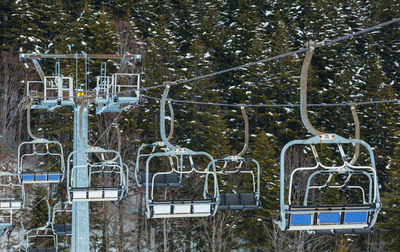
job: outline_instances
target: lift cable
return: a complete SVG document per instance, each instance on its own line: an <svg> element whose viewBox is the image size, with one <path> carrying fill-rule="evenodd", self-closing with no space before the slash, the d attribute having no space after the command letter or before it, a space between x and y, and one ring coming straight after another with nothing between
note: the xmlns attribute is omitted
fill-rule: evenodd
<svg viewBox="0 0 400 252"><path fill-rule="evenodd" d="M294 51L253 62L246 63L246 64L230 68L204 75L185 80L171 82L170 85L178 85L203 79L224 73L241 69L251 66L282 58L306 51L306 47ZM233 104L220 103L200 102L181 100L177 100L167 99L170 101L176 103L198 104L203 105L238 107L297 107L301 104ZM316 48L323 47L329 45L369 32L400 21L400 17L392 20L349 34L329 41L326 40L316 45ZM316 104L308 104L308 106L322 107L329 106L342 106L361 105L385 103L391 103L400 102L400 99L394 99L390 100L386 100L361 102L352 102L334 103L330 104L326 103ZM114 94L119 94L131 92L139 90L144 90L142 91L164 87L164 85L157 85L148 87L113 93ZM122 110L113 121L96 141L94 145L109 131L122 113ZM160 100L160 98L149 96L143 96L149 99Z"/></svg>
<svg viewBox="0 0 400 252"><path fill-rule="evenodd" d="M109 125L106 129L99 137L94 143L93 146L97 146L96 145L101 138L107 133L109 132L113 125L115 125L115 124L118 120L120 116L122 113L122 111L118 113L118 114Z"/></svg>
<svg viewBox="0 0 400 252"><path fill-rule="evenodd" d="M290 52L253 62L251 62L241 65L212 73L200 76L185 80L183 80L171 83L171 85L178 85L199 80L217 75L228 72L239 70L251 66L264 63L270 61L282 58L303 52L307 51L307 47L305 47L300 49ZM320 44L316 45L316 48L322 47L340 42L341 41L369 32L383 27L400 21L400 17L389 21L367 28L361 30L347 35L342 36L332 40L325 40ZM154 86L155 89L160 86ZM153 88L152 86L147 89Z"/></svg>
<svg viewBox="0 0 400 252"><path fill-rule="evenodd" d="M228 72L243 69L247 67L255 65L264 63L270 61L275 60L289 56L303 52L307 50L307 47L305 47L300 49L286 53L275 56L257 61L248 63L234 67L211 73L192 78L190 79L173 82L172 81L171 85L178 85L196 81ZM323 43L316 45L316 48L322 47L340 42L341 41L378 29L383 27L400 21L400 17L395 19L358 31L332 40L327 40L323 41ZM152 86L152 87L143 88L140 90L147 90L156 88L163 87L163 85Z"/></svg>
<svg viewBox="0 0 400 252"><path fill-rule="evenodd" d="M247 68L247 67L260 64L271 61L279 59L296 54L307 51L307 47L305 47L289 52L278 55L268 58L259 60L234 67L229 68L219 71L207 74L184 80L177 81L171 82L171 86L179 85L199 80L218 75L229 72ZM400 17L386 22L381 23L371 27L363 29L359 31L346 35L337 38L332 40L325 40L317 44L315 48L323 47L337 43L347 39L367 33L400 21ZM110 95L122 94L137 91L143 91L160 88L164 88L164 84L152 86L118 92L110 93ZM63 97L66 98L77 98L74 96L72 97ZM50 97L36 97L39 98L52 98ZM88 95L88 97L93 97L96 95Z"/></svg>
<svg viewBox="0 0 400 252"><path fill-rule="evenodd" d="M97 146L96 145L101 138L110 131L110 130L113 126L114 125L116 124L119 118L123 111L128 112L134 107L130 107L129 109L123 110L118 113L118 114L109 125L106 129L99 137L94 143L93 146Z"/></svg>
<svg viewBox="0 0 400 252"><path fill-rule="evenodd" d="M172 99L168 99L170 102L175 103L196 104L201 105L217 106L238 107L298 107L301 105L296 103L280 104L238 104L220 103L204 102L198 101L176 100ZM363 105L380 104L391 103L395 103L400 102L400 99L389 99L385 100L371 101L357 102L353 102L331 103L309 104L306 105L309 107L333 107L342 106ZM161 98L149 96L143 96L148 99L158 100L162 99Z"/></svg>
<svg viewBox="0 0 400 252"><path fill-rule="evenodd" d="M49 190L47 191L49 192L34 205L31 207L30 208L30 209L34 209L35 208L41 203L45 200L49 198L50 197L50 193L54 192L58 187L61 183L56 184L51 190ZM23 209L20 209L16 211L15 214L21 211Z"/></svg>

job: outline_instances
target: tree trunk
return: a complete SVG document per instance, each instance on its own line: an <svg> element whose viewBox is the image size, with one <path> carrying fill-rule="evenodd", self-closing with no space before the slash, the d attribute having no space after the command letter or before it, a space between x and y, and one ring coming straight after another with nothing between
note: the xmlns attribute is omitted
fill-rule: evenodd
<svg viewBox="0 0 400 252"><path fill-rule="evenodd" d="M123 251L124 237L124 218L123 214L124 212L123 206L123 202L121 201L118 202L119 220L119 243L118 250L121 252Z"/></svg>
<svg viewBox="0 0 400 252"><path fill-rule="evenodd" d="M163 244L164 252L167 252L168 251L167 244L168 239L167 234L166 220L164 217L163 222Z"/></svg>

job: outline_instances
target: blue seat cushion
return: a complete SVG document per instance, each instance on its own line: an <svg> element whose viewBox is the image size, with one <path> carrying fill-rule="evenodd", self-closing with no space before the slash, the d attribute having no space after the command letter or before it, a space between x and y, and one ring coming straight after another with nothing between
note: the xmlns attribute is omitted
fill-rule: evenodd
<svg viewBox="0 0 400 252"><path fill-rule="evenodd" d="M292 214L291 217L291 225L311 225L312 221L312 214Z"/></svg>
<svg viewBox="0 0 400 252"><path fill-rule="evenodd" d="M58 174L50 174L48 175L49 179L49 180L54 181L58 181L60 179L60 175Z"/></svg>
<svg viewBox="0 0 400 252"><path fill-rule="evenodd" d="M27 180L32 181L34 180L34 175L32 174L24 174L23 176L23 180Z"/></svg>
<svg viewBox="0 0 400 252"><path fill-rule="evenodd" d="M39 181L46 181L47 179L47 175L43 174L40 174L36 175L36 180Z"/></svg>
<svg viewBox="0 0 400 252"><path fill-rule="evenodd" d="M327 213L319 213L318 217L319 223L320 224L339 224L340 222L340 212L331 212Z"/></svg>
<svg viewBox="0 0 400 252"><path fill-rule="evenodd" d="M347 212L349 213L345 213L344 223L366 223L367 221L368 212Z"/></svg>

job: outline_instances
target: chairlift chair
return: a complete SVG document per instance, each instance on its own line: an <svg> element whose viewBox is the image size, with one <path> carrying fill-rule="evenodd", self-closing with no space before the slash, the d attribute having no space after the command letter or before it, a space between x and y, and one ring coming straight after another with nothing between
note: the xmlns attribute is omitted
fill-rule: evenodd
<svg viewBox="0 0 400 252"><path fill-rule="evenodd" d="M27 252L56 252L58 251L57 244L57 237L51 228L47 227L40 227L42 228L38 228L29 230L25 233L26 249ZM41 239L52 240L53 246L51 247L37 247L37 246L33 244L32 240L36 238L37 239Z"/></svg>
<svg viewBox="0 0 400 252"><path fill-rule="evenodd" d="M162 151L167 151L169 150L163 141L158 141L150 144L143 144L139 147L137 155L135 170L135 176L136 182L139 187L145 186L146 182L146 171L140 171L145 169L143 167L141 170L140 166L145 165L146 159L154 153ZM156 176L154 183L154 187L180 187L182 179L183 173L178 174L176 173L167 173L165 174ZM170 131L169 135L167 139L168 141L172 138L174 127L174 113L172 105L170 101L168 101L171 119L170 127ZM176 169L179 159L177 156L173 157L168 155L168 161L171 169ZM152 183L155 172L151 170L149 174L150 178L150 184ZM150 153L147 153L146 150L150 149ZM161 170L157 167L156 172Z"/></svg>
<svg viewBox="0 0 400 252"><path fill-rule="evenodd" d="M13 216L14 212L24 208L25 202L25 193L24 188L21 182L20 176L18 174L7 172L0 172L0 229L5 230L9 228L13 225Z"/></svg>
<svg viewBox="0 0 400 252"><path fill-rule="evenodd" d="M356 125L356 139L348 139L335 134L328 134L319 131L312 126L308 118L307 111L307 97L306 93L307 85L307 72L315 46L315 42L311 42L302 68L301 83L301 115L303 123L309 132L315 136L305 140L295 140L288 143L282 149L280 160L280 218L276 222L282 230L305 230L310 233L329 234L370 233L375 223L382 204L380 199L378 182L373 151L371 147L365 142L359 139L359 125L357 116L355 112L355 107L352 106L353 117ZM309 191L312 189L322 189L324 188L341 189L361 191L361 203L357 204L309 204ZM301 145L310 146L315 160L315 165L307 167L298 167L286 175L285 168L285 156L289 148L296 145ZM315 145L332 145L337 146L340 157L343 163L340 165L335 164L328 165L322 161ZM304 198L302 204L296 204L292 196L295 187L294 180L294 174L305 174L308 173L306 188ZM367 158L369 165L356 165L359 154L359 146L363 146L367 151ZM361 184L349 185L349 181L354 176L362 176L366 178L364 188ZM354 157L349 161L343 147L347 144L355 146ZM328 177L322 185L312 185L312 179L319 175ZM338 185L330 182L333 182L332 176L342 176L344 180L343 184ZM289 178L289 189L285 185L285 178Z"/></svg>
<svg viewBox="0 0 400 252"><path fill-rule="evenodd" d="M65 221L60 223L57 219L57 215L62 215L62 217L60 217L65 219L67 214L73 215L72 214L72 205L68 202L58 202L58 203L54 205L52 215L51 226L54 233L58 236L72 235L72 224L70 223L66 223Z"/></svg>
<svg viewBox="0 0 400 252"><path fill-rule="evenodd" d="M47 222L45 226L28 230L24 234L25 248L27 252L58 252L58 239L52 228L50 227L51 221L51 210L50 205L47 198L46 200L48 211L48 218ZM43 244L37 243L36 239L43 240L51 241L52 246L47 246L47 244Z"/></svg>
<svg viewBox="0 0 400 252"><path fill-rule="evenodd" d="M146 211L147 218L166 218L189 217L200 217L213 216L216 212L220 199L219 197L218 184L214 160L212 156L206 152L199 152L177 146L172 145L168 140L165 133L165 106L170 86L167 82L161 101L160 110L160 127L161 137L167 149L169 150L153 153L146 159L146 178L145 183ZM203 193L202 197L196 198L192 195L188 195L182 199L158 199L155 195L156 181L158 176L162 176L173 173L187 175L195 175L203 179L207 175L211 175L213 183L213 194ZM179 161L176 168L173 168L169 171L160 171L151 176L150 168L151 160L157 158L163 157L178 157ZM201 170L196 167L193 160L195 156L207 158L211 161L211 172L209 169ZM183 169L184 163L184 157L189 163L189 169ZM182 180L182 187L187 184L191 185L193 181L185 180L186 184Z"/></svg>
<svg viewBox="0 0 400 252"><path fill-rule="evenodd" d="M10 223L12 223L12 210L18 210L23 208L25 204L25 193L23 185L22 185L20 176L18 174L7 172L0 172L0 186L1 190L0 207L0 211L11 211L10 219ZM9 190L5 190L5 188L9 188ZM3 194L7 194L6 196Z"/></svg>
<svg viewBox="0 0 400 252"><path fill-rule="evenodd" d="M243 192L242 189L237 193L233 188L232 192L220 193L220 202L218 206L218 210L257 210L260 206L260 165L256 160L248 158L243 158L242 155L246 153L249 143L249 131L248 118L244 107L241 107L242 114L245 122L245 143L243 149L239 154L225 157L225 158L215 160L215 164L222 163L222 169L218 169L218 164L216 173L219 175L226 175L230 177L239 176L245 177L245 175L250 175L251 179L251 192ZM254 164L253 169L248 169L249 164ZM233 169L227 168L233 165ZM206 178L206 183L209 181ZM205 189L208 188L206 185ZM248 168L243 168L244 166Z"/></svg>
<svg viewBox="0 0 400 252"><path fill-rule="evenodd" d="M88 187L79 187L75 185L75 181L74 179L76 170L81 167L77 165L71 166L74 152L71 152L68 157L67 170L67 178L68 202L86 201L116 201L124 199L126 197L128 189L128 167L122 163L122 159L118 151L110 150L106 150L102 148L89 146L85 151L85 155L88 159L88 163L89 183ZM101 178L106 177L116 181L110 181L113 185L96 185L96 178ZM99 159L99 161L95 161L95 159Z"/></svg>
<svg viewBox="0 0 400 252"><path fill-rule="evenodd" d="M118 72L110 76L107 76L106 62L101 63L101 75L96 77L96 94L95 103L97 104L96 113L100 114L103 112L120 112L127 109L131 106L137 106L143 104L143 99L140 93L141 73L122 73ZM135 60L141 60L141 55L136 55ZM123 65L126 61L128 60L123 60ZM133 92L132 90L136 90Z"/></svg>
<svg viewBox="0 0 400 252"><path fill-rule="evenodd" d="M27 127L28 133L33 139L32 141L22 142L18 148L18 173L20 174L23 184L38 184L59 183L63 181L65 173L64 155L62 145L57 141L52 141L34 136L31 130L30 121L30 111L33 105L33 100L30 100L27 110ZM56 171L45 168L50 164L47 164L43 161L51 159L50 158L57 160L52 162L57 164Z"/></svg>

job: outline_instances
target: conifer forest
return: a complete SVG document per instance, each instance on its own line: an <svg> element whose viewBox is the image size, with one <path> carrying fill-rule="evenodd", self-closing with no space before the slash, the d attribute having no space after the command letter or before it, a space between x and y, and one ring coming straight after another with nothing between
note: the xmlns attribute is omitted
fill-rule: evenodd
<svg viewBox="0 0 400 252"><path fill-rule="evenodd" d="M0 251L341 251L400 251L400 0L365 0L343 1L319 0L168 0L0 0Z"/></svg>

